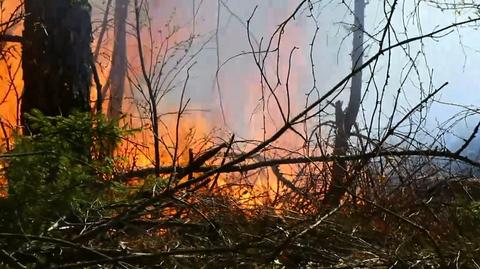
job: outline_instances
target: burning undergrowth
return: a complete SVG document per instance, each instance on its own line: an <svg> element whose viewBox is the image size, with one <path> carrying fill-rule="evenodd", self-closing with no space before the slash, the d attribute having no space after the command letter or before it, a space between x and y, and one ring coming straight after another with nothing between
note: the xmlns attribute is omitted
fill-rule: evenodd
<svg viewBox="0 0 480 269"><path fill-rule="evenodd" d="M341 204L334 206L325 203L324 195L328 187L332 164L339 156L302 156L295 153L284 157L285 151L273 146L267 147L260 154L249 157L241 164L228 165L251 147L251 141L223 140L212 134L195 139L193 130L187 129L176 151L172 145L163 159L160 174L155 175L155 168L127 165L138 153L129 138L138 131L123 133L122 128L100 116L94 117L92 125L90 115L53 118L36 114L43 133L15 140L15 150L5 156L11 166L6 172L15 183L10 185L10 197L1 200L3 227L0 236L4 241L0 245L9 255L2 258L8 264L27 264L58 268L109 266L165 267L202 268L206 266L251 268L394 267L416 266L427 268L456 263L469 266L477 261L477 237L479 186L474 177L457 173L455 158L464 162L468 161L448 152L399 150L385 142L385 151L349 156L348 177L355 177L355 183L348 188ZM87 141L90 154L85 154L79 146L78 141ZM112 143L123 143L111 157ZM25 177L25 170L34 176Z"/></svg>
<svg viewBox="0 0 480 269"><path fill-rule="evenodd" d="M443 138L456 125L440 125L435 130L426 129L429 110L448 83L438 84L431 73L423 75L417 59L404 50L406 62L398 63L390 54L394 50L437 35L479 19L471 19L412 38L410 34L397 43L389 38L397 1L385 9L386 28L373 35L365 35L363 19L356 15L347 35L353 34L353 47L347 58L352 60L352 68L328 90L318 89L315 67L320 64L317 60L315 41L320 28L315 3L301 0L298 5L289 5L288 15L279 22L266 20L275 25L269 38L257 39L252 28L266 22L256 20L256 7L244 23L222 0L217 2L219 22L223 9L245 29L247 50L221 63L219 46L213 87L221 100L222 85L235 90L240 85L244 91L229 90L234 108L244 101L252 108L250 131L245 126L246 113L225 109L220 99L221 113L200 109L189 97L189 89L203 85L190 85L192 77L206 75L194 69L197 58L212 45L220 45L219 28L200 34L199 6L193 3L193 18L187 20L183 10L166 19L164 27L155 22L160 5L146 1L134 1L132 6L115 3L115 20L108 13L112 0L108 2L96 34L94 60L87 68L95 78L92 88L90 112L46 116L34 110L31 116L25 116L32 128L30 134L20 135L19 109L22 92L19 59L12 56L22 37L11 38L20 28L2 29L1 36L16 44L8 48L2 43L1 79L9 85L0 104L2 145L0 187L0 264L20 268L225 268L395 268L478 267L478 236L480 187L474 173L459 169L458 162L471 169L480 165L466 153L471 147L480 124L454 149L447 147ZM228 71L227 62L247 55L251 61L241 75L236 69L231 82L218 74ZM405 80L421 85L418 99L406 99ZM299 32L307 18L314 27L311 43ZM364 1L356 1L353 9L345 5L351 14L365 11ZM451 123L470 117L473 110L466 109L470 114L452 116ZM386 71L383 89L378 88L378 78ZM301 88L306 88L306 100L297 101ZM390 70L390 65L403 65L402 73ZM245 129L237 133L228 128L229 123ZM48 43L43 32L57 33L45 28L38 39ZM311 74L310 85L303 85L304 74ZM361 73L370 68L371 75L367 80ZM175 19L182 20L183 27L173 26ZM390 88L394 76L402 82ZM379 51L366 57L367 48ZM109 27L113 28L114 40L109 39ZM377 70L377 64L388 66L387 70ZM350 100L342 103L348 89ZM222 119L225 128L217 128Z"/></svg>
<svg viewBox="0 0 480 269"><path fill-rule="evenodd" d="M414 265L425 268L438 267L442 262L468 264L477 257L475 231L470 229L476 220L470 214L476 209L467 207L400 204L394 208L385 209L380 206L348 204L329 211L325 209L309 214L286 210L281 212L265 205L247 209L238 206L238 202L233 200L231 195L178 192L174 198L160 194L155 201L139 213L138 207L146 200L130 200L128 205L113 204L106 208L91 208L88 217L82 216L59 221L56 227L43 237L34 238L13 256L25 261L28 256L34 263L63 268L100 265L117 267L125 264L148 268L159 266L164 267L203 268L204 266L253 268L262 267L310 268L349 267L402 267ZM51 235L55 238L66 237L71 244L67 245L49 241ZM431 223L427 228L416 223ZM457 258L459 249L463 256ZM14 235L1 234L7 238ZM125 211L131 212L127 217Z"/></svg>
<svg viewBox="0 0 480 269"><path fill-rule="evenodd" d="M37 203L22 203L8 199L23 198L21 181L11 187L14 196L1 201L5 207L13 206L17 223L8 219L13 216L3 215L4 225L0 237L6 240L0 245L9 255L3 258L6 264L36 264L42 267L67 268L135 266L144 268L163 267L203 268L208 267L272 268L393 267L417 266L427 268L456 263L470 266L478 255L478 232L473 227L478 224L478 184L474 181L452 181L451 174L428 157L415 157L393 156L392 152L385 158L375 156L365 163L364 156L353 162L348 173L358 178L339 206L324 204L322 187L329 172L329 159L325 160L323 166L315 165L315 170L307 164L274 165L257 167L259 160L247 162L244 166L226 166L211 177L201 177L210 170L217 169L239 155L228 142L209 146L202 145L201 150L188 150L191 159L175 166L164 166L161 175L155 176L151 170L108 170L106 163L98 167L102 170L92 170L93 181L82 182L90 191L94 185L98 192L92 196L62 196L60 202L47 193L37 193ZM85 132L73 132L81 136L59 145L54 138L43 139L41 134L36 136L44 150L55 151L73 162L61 161L61 166L45 174L45 184L53 184L60 193L71 190L71 186L48 182L50 172L58 173L57 178L73 177L86 179L84 174L71 174L78 165L84 165L88 158L78 164L78 142ZM77 120L59 118L61 128L71 129L80 128ZM70 132L50 132L58 127L47 124L48 128L43 128L51 136L72 136ZM48 210L57 202L67 203L62 214L56 206L54 211ZM25 159L14 155L22 152L12 152L13 166L18 162L25 164ZM50 156L31 156L30 166L38 163L38 159ZM95 127L115 132L116 128L106 129L101 121ZM284 159L283 162L299 163L299 159ZM99 136L94 142L99 145L106 145ZM56 168L56 162L43 162ZM84 170L96 164L94 159ZM34 218L39 210L43 218ZM24 233L17 233L15 227L23 229ZM100 147L91 147L95 154ZM39 228L43 231L38 235L34 235ZM303 174L296 179L288 178Z"/></svg>

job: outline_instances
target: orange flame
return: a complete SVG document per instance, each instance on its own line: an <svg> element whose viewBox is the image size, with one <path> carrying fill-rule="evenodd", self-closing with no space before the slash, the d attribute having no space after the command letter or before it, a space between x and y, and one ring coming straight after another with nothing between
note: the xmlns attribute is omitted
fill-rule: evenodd
<svg viewBox="0 0 480 269"><path fill-rule="evenodd" d="M216 127L205 114L196 113L182 115L178 130L176 114L160 117L160 139L162 143L161 156L161 164L165 166L172 165L175 158L175 165L182 166L188 165L189 159L189 148L196 154L214 144L211 137L212 128ZM242 184L233 184L245 175L238 174L228 175L222 175L217 182L217 191L235 198L237 204L242 207L252 209L258 206L270 205L276 198L279 192L284 191L284 185L277 180L271 169L266 169L247 176ZM23 87L20 51L20 45L7 43L2 48L11 50L15 56L1 61L0 66L0 96L4 101L0 103L0 110L1 120L10 126L8 133L2 133L0 128L0 137L5 148L7 138L13 129L17 128L18 107L19 99ZM140 168L152 166L154 153L153 144L153 136L150 125L141 120L135 104L135 94L131 93L126 98L125 105L126 113L133 116L126 118L131 127L143 127L142 131L136 134L130 142L125 142L118 151L120 155L128 157L129 165L134 168ZM279 74L282 78L283 82L276 91L283 111L287 111L287 105L291 105L291 116L298 108L294 99L288 104L288 97L298 96L298 88L300 78L295 71L289 78L289 92L287 97L286 79L289 68L288 54L295 44L292 40L297 40L300 30L294 25L285 36L281 48L283 52L282 61L279 66ZM262 111L255 113L250 127L249 136L262 141L265 130L266 137L284 123L273 98L266 98L265 102L272 118L266 121L263 127ZM257 107L262 91L270 94L268 89L262 89L258 79L258 70L252 69L245 74L244 82L247 89L247 108ZM97 67L102 85L105 85L110 69L110 58L107 53L113 48L112 40L107 38L102 42L100 55L97 61ZM138 65L138 54L136 41L134 37L129 36L127 41L129 62L131 75L141 77L141 70ZM168 33L155 42L168 42L173 45L191 38L193 30L187 26L175 30L176 33L167 39ZM302 144L301 138L293 132L289 132L277 143L297 151L295 147ZM4 14L11 14L21 1L18 0L2 1L4 8ZM227 116L234 119L239 112L248 115L253 111L227 111ZM134 178L127 183L136 186L144 184L144 179ZM167 103L161 111L177 111L175 104ZM9 34L21 34L22 25L9 29ZM145 59L152 59L156 52L145 49ZM1 188L6 185L6 180L0 176L0 196L5 195ZM281 170L286 174L294 173L289 166L282 166ZM148 40L150 34L142 32L142 40ZM92 89L92 105L96 99L96 90ZM293 64L307 64L301 60ZM157 7L157 1L153 1L153 8ZM227 81L227 85L231 83L239 83L235 81ZM277 210L282 204L276 203ZM94 48L99 40L94 40ZM153 29L156 33L162 29ZM286 179L291 179L287 174Z"/></svg>
<svg viewBox="0 0 480 269"><path fill-rule="evenodd" d="M21 62L21 45L17 43L4 42L6 43L0 43L0 85L3 85L0 88L0 120L2 124L2 128L0 132L1 143L4 148L7 143L6 141L11 133L11 131L17 127L17 113L19 109L18 104L23 86ZM14 18L19 15L17 7L20 5L20 1L16 0L12 0L8 1L2 1L1 11L2 25L10 20L10 18ZM20 22L17 24L12 26L8 24L0 27L0 33L12 35L17 35L21 33L23 26ZM6 150L5 149L0 147L0 149Z"/></svg>

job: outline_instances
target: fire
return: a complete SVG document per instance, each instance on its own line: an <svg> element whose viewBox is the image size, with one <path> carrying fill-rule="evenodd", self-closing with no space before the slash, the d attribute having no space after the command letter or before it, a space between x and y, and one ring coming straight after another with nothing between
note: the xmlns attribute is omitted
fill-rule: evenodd
<svg viewBox="0 0 480 269"><path fill-rule="evenodd" d="M16 43L5 42L0 44L0 85L2 85L0 88L0 153L4 152L11 149L11 133L16 130L18 126L18 119L17 117L19 109L18 102L21 96L21 92L23 87L21 60L21 51L20 44ZM0 34L19 35L22 30L22 23L17 23L5 24L11 18L16 18L22 10L18 8L20 4L19 0L0 1L1 25L0 28ZM4 165L0 159L0 198L4 198L8 196L8 181L3 174Z"/></svg>
<svg viewBox="0 0 480 269"><path fill-rule="evenodd" d="M23 85L21 63L21 45L17 43L4 42L6 43L0 43L0 85L4 85L0 89L0 122L1 126L0 133L1 145L0 150L5 150L10 141L7 141L12 131L16 129L18 125L17 117L19 109L18 102L21 96ZM21 9L18 9L21 1L17 0L10 0L8 1L2 1L0 5L2 18L1 23L6 23L10 18L14 18L20 15ZM0 28L0 33L12 35L20 35L23 27L21 23L13 24L2 25Z"/></svg>
<svg viewBox="0 0 480 269"><path fill-rule="evenodd" d="M8 182L6 178L4 177L3 172L4 166L0 161L0 199L2 198L6 198L8 195Z"/></svg>
<svg viewBox="0 0 480 269"><path fill-rule="evenodd" d="M264 137L268 136L284 123L278 105L279 104L285 116L292 115L301 108L294 96L300 96L299 91L302 79L298 72L292 71L289 65L306 65L306 59L295 57L296 50L291 50L297 45L294 40L298 40L299 26L288 27L281 46L282 56L278 68L278 74L281 78L281 83L277 85L275 72L269 72L268 79L278 97L278 103L274 99L270 90L259 82L258 70L253 66L246 70L240 83L244 86L246 94L242 96L246 104L245 108L239 108L244 105L236 100L235 108L226 111L227 122L234 122L234 129L244 128L247 137L256 141L262 141ZM190 151L195 159L199 154L222 141L219 127L223 127L218 113L189 111L197 108L192 104L181 117L177 119L178 103L177 97L166 96L159 104L162 113L171 112L159 116L160 134L158 138L161 142L160 159L162 166L187 166L191 160ZM126 90L124 105L124 111L127 116L123 123L132 128L141 128L130 140L125 140L117 151L117 155L125 158L125 168L134 169L150 167L154 165L153 135L148 113L139 110L140 106L146 107L147 100L142 100L138 88L146 90L146 86L142 78L136 38L128 34L127 43L127 51L129 63L129 76L140 78L137 82L130 78L126 79L131 88ZM237 203L243 207L250 208L274 204L280 194L285 191L285 184L280 181L269 167L250 173L246 176L242 174L220 175L217 182L215 191L235 197ZM151 60L159 53L164 53L163 58L173 57L169 52L184 42L188 43L197 36L199 29L195 29L195 25L181 20L189 16L179 11L170 17L165 15L166 10L173 10L160 6L155 0L151 7L154 20L164 22L157 17L168 18L165 22L152 25L152 32L156 34L155 46L149 43L150 34L146 24L142 25L142 37L147 65L156 64ZM0 62L0 90L3 100L0 104L1 123L7 127L7 131L0 130L0 137L2 141L2 152L7 149L7 138L18 126L19 101L22 87L21 49L19 44L7 43L3 47L14 53ZM96 63L101 85L107 84L111 61L110 53L113 47L112 29L107 29L107 33L100 44L96 33L92 46L93 50L100 45L100 49ZM277 142L278 146L292 152L298 152L303 142L302 138L294 132L289 132ZM3 1L5 15L11 14L21 1L17 0ZM294 174L294 170L289 166L281 166L280 170L284 173L285 180L293 180L288 174ZM284 156L286 151L273 148L266 157ZM22 28L21 24L8 30L9 34L20 35ZM205 165L219 165L222 157L221 152L218 157L208 161ZM144 185L144 180L136 178L127 182L133 186ZM224 88L239 82L220 78ZM95 85L92 85L92 108L97 98ZM168 26L174 20L179 20L180 27ZM107 91L103 108L107 107L109 96ZM182 87L178 87L170 95L176 96ZM0 179L0 187L6 185L6 179ZM275 68L276 64L270 61L267 68ZM275 206L278 208L283 204L279 201ZM292 62L287 57L292 52ZM137 83L136 88L131 83ZM252 116L247 121L247 115ZM273 26L278 23L272 21ZM186 100L189 94L187 89Z"/></svg>

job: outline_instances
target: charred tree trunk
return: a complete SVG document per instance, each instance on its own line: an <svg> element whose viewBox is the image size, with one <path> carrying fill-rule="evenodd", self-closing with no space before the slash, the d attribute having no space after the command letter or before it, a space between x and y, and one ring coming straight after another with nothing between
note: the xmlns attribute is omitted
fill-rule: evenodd
<svg viewBox="0 0 480 269"><path fill-rule="evenodd" d="M21 111L22 122L30 133L28 122L25 122L24 115L34 109L38 109L46 115L62 115L66 116L75 110L82 111L89 111L90 107L89 103L91 79L91 29L90 6L86 1L56 0L24 0L26 18L25 16L23 39L23 52L22 59L24 83Z"/></svg>
<svg viewBox="0 0 480 269"><path fill-rule="evenodd" d="M110 87L111 99L109 103L107 114L109 118L119 117L122 112L122 106L125 89L125 80L127 72L127 57L126 34L126 22L128 15L129 0L116 0L115 4L114 23L114 46L112 56L112 67L110 73Z"/></svg>
<svg viewBox="0 0 480 269"><path fill-rule="evenodd" d="M335 143L333 152L335 156L344 156L348 151L348 141L360 107L362 83L362 71L360 70L352 78L349 102L347 108L343 111L341 102L337 102L335 106L336 128L336 132ZM348 178L347 173L347 162L342 160L334 162L332 170L332 179L329 188L325 194L324 203L333 206L338 206L345 193L347 188L352 184L352 179ZM364 22L365 0L355 0L354 9L354 22L353 45L351 57L352 57L352 71L363 65Z"/></svg>

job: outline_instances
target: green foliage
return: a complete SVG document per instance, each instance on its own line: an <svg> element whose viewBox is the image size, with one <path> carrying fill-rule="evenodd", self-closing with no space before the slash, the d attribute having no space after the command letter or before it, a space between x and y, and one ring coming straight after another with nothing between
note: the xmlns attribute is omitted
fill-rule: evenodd
<svg viewBox="0 0 480 269"><path fill-rule="evenodd" d="M141 188L141 191L151 191L155 189L161 189L166 188L168 184L168 180L164 178L160 177L156 177L155 175L148 175L145 179L145 181Z"/></svg>
<svg viewBox="0 0 480 269"><path fill-rule="evenodd" d="M15 229L18 221L24 231L30 225L30 232L39 232L61 217L73 212L94 201L106 185L106 179L111 178L114 168L115 160L111 157L113 150L126 131L118 126L118 121L109 121L102 115L92 116L88 113L74 113L68 117L49 117L36 110L26 117L31 127L36 133L30 136L16 136L13 154L17 156L9 161L6 175L9 180L9 196L8 201L12 211L10 215L14 220L8 230Z"/></svg>
<svg viewBox="0 0 480 269"><path fill-rule="evenodd" d="M474 233L478 237L478 228L480 224L480 202L475 201L459 206L457 209L457 213L458 223L465 232L470 233Z"/></svg>
<svg viewBox="0 0 480 269"><path fill-rule="evenodd" d="M78 5L86 7L88 7L89 10L91 10L91 5L90 5L88 0L70 0L70 4L73 6L74 5Z"/></svg>

